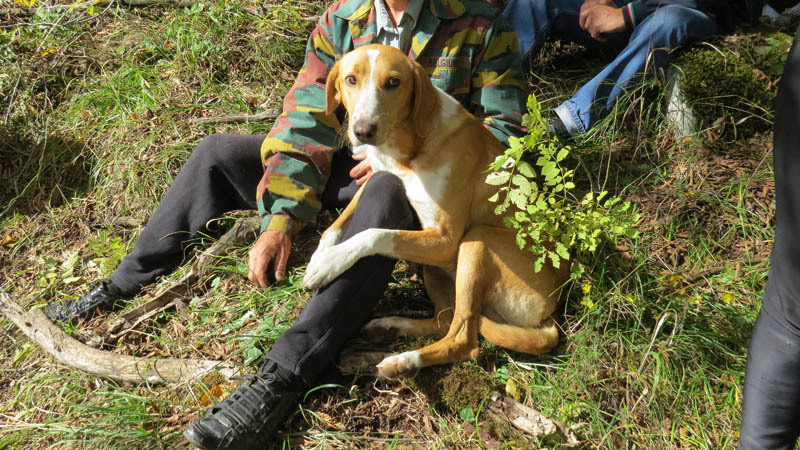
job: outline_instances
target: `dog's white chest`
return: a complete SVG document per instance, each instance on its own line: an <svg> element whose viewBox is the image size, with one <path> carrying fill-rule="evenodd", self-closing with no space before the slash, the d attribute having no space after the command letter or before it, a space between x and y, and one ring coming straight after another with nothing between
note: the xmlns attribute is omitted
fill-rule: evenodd
<svg viewBox="0 0 800 450"><path fill-rule="evenodd" d="M432 228L437 228L437 219L442 211L440 205L444 195L450 173L449 167L444 167L434 172L430 171L414 172L407 172L402 175L398 174L403 182L409 201L417 214L423 229Z"/></svg>
<svg viewBox="0 0 800 450"><path fill-rule="evenodd" d="M437 218L441 211L440 205L445 193L452 169L448 166L439 167L434 170L421 169L412 164L411 170L399 167L391 156L392 150L384 148L379 150L373 146L366 146L367 159L374 171L387 171L399 177L403 183L407 198L416 212L423 228L437 228Z"/></svg>

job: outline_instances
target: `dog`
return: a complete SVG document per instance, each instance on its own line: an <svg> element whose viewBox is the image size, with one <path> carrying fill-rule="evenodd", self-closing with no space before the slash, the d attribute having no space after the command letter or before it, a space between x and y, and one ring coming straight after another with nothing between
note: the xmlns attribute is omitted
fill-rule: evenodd
<svg viewBox="0 0 800 450"><path fill-rule="evenodd" d="M548 264L538 273L533 272L534 255L517 247L514 231L504 226L502 218L494 213L494 205L488 200L499 188L483 182L487 168L506 149L482 123L445 92L433 86L424 68L392 46L365 45L343 56L330 70L326 83L327 114L333 114L341 104L348 113L347 135L355 152L365 151L373 171L388 171L399 177L421 224L422 231L367 229L343 242L338 242L357 204L361 190L333 224L323 234L304 275L303 286L312 290L327 284L363 257L378 254L423 264L424 285L436 311L432 319L389 317L370 320L361 331L368 336L410 336L445 335L432 345L388 357L377 365L378 374L393 379L426 366L465 360L479 355L478 334L500 347L531 354L547 353L558 343L558 329L553 316L570 264L561 264L558 270Z"/></svg>

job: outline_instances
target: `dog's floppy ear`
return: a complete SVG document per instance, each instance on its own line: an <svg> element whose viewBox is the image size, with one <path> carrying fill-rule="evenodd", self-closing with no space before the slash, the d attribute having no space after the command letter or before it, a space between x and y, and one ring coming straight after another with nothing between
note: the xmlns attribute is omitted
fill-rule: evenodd
<svg viewBox="0 0 800 450"><path fill-rule="evenodd" d="M338 60L331 69L326 80L326 114L333 114L341 103L341 98L338 89L339 65L340 65Z"/></svg>
<svg viewBox="0 0 800 450"><path fill-rule="evenodd" d="M423 137L427 136L432 123L433 116L437 114L440 107L440 102L439 97L424 68L418 62L412 62L414 67L414 80L413 103L411 115L411 123L417 135Z"/></svg>

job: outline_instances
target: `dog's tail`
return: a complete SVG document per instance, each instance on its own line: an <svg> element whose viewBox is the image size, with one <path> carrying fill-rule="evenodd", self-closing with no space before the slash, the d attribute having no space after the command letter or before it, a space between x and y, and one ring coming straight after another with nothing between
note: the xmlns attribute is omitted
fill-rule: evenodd
<svg viewBox="0 0 800 450"><path fill-rule="evenodd" d="M544 354L553 349L558 344L558 328L555 321L552 317L547 318L537 327L526 328L513 325L497 323L481 315L479 326L479 333L490 342L501 347L529 354Z"/></svg>

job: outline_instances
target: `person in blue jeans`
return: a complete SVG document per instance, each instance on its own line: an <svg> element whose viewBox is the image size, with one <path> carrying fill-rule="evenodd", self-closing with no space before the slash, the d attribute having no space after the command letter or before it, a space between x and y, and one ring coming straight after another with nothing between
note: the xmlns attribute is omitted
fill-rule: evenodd
<svg viewBox="0 0 800 450"><path fill-rule="evenodd" d="M667 66L671 49L714 35L730 28L735 16L750 16L750 9L745 4L750 0L671 0L640 0L629 2L621 0L510 0L502 14L512 25L519 39L521 52L529 62L533 53L538 51L547 39L552 38L574 42L592 48L606 49L618 52L616 58L569 99L554 109L555 116L551 124L553 131L561 135L577 136L584 133L607 115L616 101L629 85L641 79L643 74Z"/></svg>

